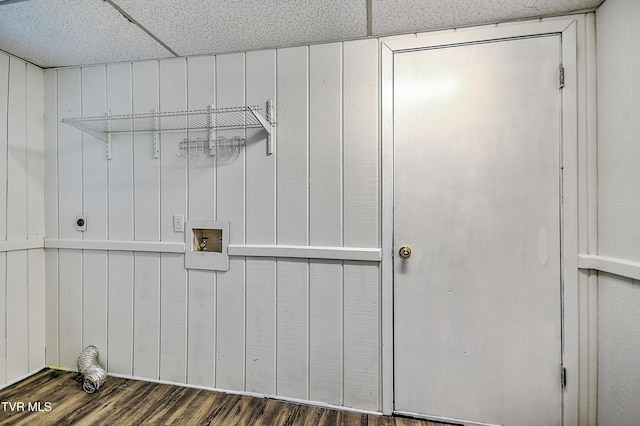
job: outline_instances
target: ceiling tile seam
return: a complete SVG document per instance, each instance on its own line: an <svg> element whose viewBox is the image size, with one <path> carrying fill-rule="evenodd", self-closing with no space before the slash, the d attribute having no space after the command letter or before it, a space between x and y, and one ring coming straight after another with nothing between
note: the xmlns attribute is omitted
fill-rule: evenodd
<svg viewBox="0 0 640 426"><path fill-rule="evenodd" d="M134 18L123 9L111 0L102 0L110 5L116 10L124 17L130 22L138 27L155 41L158 43L176 57L181 56L177 53L166 44L154 34L150 31Z"/></svg>

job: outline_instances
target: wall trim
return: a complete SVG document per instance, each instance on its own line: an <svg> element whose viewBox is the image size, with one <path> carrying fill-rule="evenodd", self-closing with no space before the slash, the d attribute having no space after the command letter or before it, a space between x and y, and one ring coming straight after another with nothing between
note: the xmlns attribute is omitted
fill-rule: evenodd
<svg viewBox="0 0 640 426"><path fill-rule="evenodd" d="M381 262L382 250L378 248L344 247L316 246L281 245L236 244L228 244L228 255L233 256L284 258L297 258ZM44 248L56 249L99 250L172 253L185 253L185 242L161 242L117 240L86 240L64 239L44 239Z"/></svg>
<svg viewBox="0 0 640 426"><path fill-rule="evenodd" d="M377 262L381 261L381 249L375 248L339 247L311 246L278 245L228 244L228 254L232 256L265 257L277 257L300 258L340 260L370 261Z"/></svg>
<svg viewBox="0 0 640 426"><path fill-rule="evenodd" d="M605 256L582 254L578 256L578 267L581 269L589 269L612 274L635 280L640 280L640 262Z"/></svg>
<svg viewBox="0 0 640 426"><path fill-rule="evenodd" d="M33 239L17 240L4 241L0 241L0 252L18 251L25 250L44 248L44 240L41 238L37 238Z"/></svg>
<svg viewBox="0 0 640 426"><path fill-rule="evenodd" d="M45 239L44 244L45 248L64 249L91 250L133 251L140 252L180 253L185 253L185 244L181 242L166 242L115 240L86 240L64 239Z"/></svg>

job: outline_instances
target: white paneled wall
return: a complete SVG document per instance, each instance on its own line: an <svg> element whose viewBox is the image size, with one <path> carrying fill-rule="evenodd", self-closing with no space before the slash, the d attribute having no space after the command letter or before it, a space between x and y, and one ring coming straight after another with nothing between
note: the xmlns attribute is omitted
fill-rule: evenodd
<svg viewBox="0 0 640 426"><path fill-rule="evenodd" d="M381 284L378 262L232 256L227 273L184 269L184 254L174 248L185 240L183 233L173 232L173 214L185 214L188 219L229 220L231 244L379 248L380 222L378 107L378 40L358 41L223 55L106 65L45 71L45 91L47 167L47 243L58 248L47 249L47 364L73 368L81 348L91 343L99 347L101 361L114 374L327 403L380 411L380 298ZM60 122L61 118L121 113L199 109L213 103L218 107L263 104L269 99L275 100L278 124L274 155L266 156L266 133L253 130L222 130L218 135L246 137L247 143L237 158L179 158L174 154L180 140L207 135L196 131L161 133L159 159L154 158L152 134L118 135L113 138L113 160L105 160L105 143ZM87 215L87 232L78 232L74 226L76 214ZM136 250L136 242L159 242L152 251ZM95 250L108 244L116 242L119 250Z"/></svg>
<svg viewBox="0 0 640 426"><path fill-rule="evenodd" d="M635 271L634 279L601 273L598 280L598 425L635 425L640 423L640 408L637 403L640 398L640 328L638 310L640 303L640 282L636 280L640 275L640 224L638 213L640 209L640 192L637 187L640 182L640 125L638 119L640 112L637 94L640 90L640 52L637 47L640 42L640 29L637 24L640 19L640 3L634 0L608 0L597 10L598 46L598 254L616 263L632 265L626 269Z"/></svg>
<svg viewBox="0 0 640 426"><path fill-rule="evenodd" d="M43 70L24 61L0 52L0 386L14 381L45 366L45 327L44 323L45 293L44 269L45 259L42 244L44 236L44 161L43 136Z"/></svg>

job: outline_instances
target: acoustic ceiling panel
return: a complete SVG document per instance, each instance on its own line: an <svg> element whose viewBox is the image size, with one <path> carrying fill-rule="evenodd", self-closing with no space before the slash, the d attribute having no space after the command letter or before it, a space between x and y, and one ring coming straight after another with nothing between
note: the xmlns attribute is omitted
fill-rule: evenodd
<svg viewBox="0 0 640 426"><path fill-rule="evenodd" d="M0 0L0 49L44 67L85 65L204 54L215 54L367 37L367 0L85 0ZM603 0L371 0L372 8L371 19L373 36L409 33L555 15L597 7Z"/></svg>
<svg viewBox="0 0 640 426"><path fill-rule="evenodd" d="M138 27L132 24L106 2L95 0L30 0L0 5L0 49L43 67L50 67L83 64L92 64L174 56Z"/></svg>
<svg viewBox="0 0 640 426"><path fill-rule="evenodd" d="M605 0L373 0L372 29L376 36L445 29L491 23L496 23L536 17L553 16L571 12L595 8Z"/></svg>
<svg viewBox="0 0 640 426"><path fill-rule="evenodd" d="M154 1L116 0L117 4L146 28L181 56L239 51L349 39L367 36L366 0L230 0L222 1L200 0L158 0Z"/></svg>

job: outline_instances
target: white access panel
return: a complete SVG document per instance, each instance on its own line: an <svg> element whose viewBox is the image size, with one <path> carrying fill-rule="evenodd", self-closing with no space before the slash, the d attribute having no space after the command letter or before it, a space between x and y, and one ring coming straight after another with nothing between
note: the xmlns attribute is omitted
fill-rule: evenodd
<svg viewBox="0 0 640 426"><path fill-rule="evenodd" d="M442 419L452 419L469 424L561 425L562 420L561 371L560 154L561 144L560 35L517 39L395 54L394 67L394 350L395 411ZM404 260L398 254L401 246L411 246L411 256Z"/></svg>

